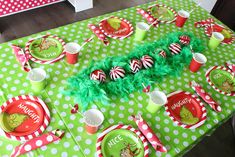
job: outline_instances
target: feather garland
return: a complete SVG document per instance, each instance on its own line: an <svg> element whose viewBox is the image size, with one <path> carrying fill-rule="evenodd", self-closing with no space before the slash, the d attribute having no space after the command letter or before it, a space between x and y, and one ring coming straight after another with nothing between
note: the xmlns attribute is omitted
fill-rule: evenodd
<svg viewBox="0 0 235 157"><path fill-rule="evenodd" d="M127 100L128 100L129 94L133 92L142 90L142 83L147 84L153 84L156 82L160 82L166 76L178 76L182 71L185 66L189 64L192 58L192 54L190 48L191 45L195 52L202 52L204 49L204 47L201 40L195 37L193 34L184 32L175 32L167 35L161 39L157 41L140 45L136 47L127 55L122 56L108 57L100 61L92 62L88 68L84 69L77 74L71 77L67 81L67 87L61 92L68 96L73 96L76 102L80 104L83 111L87 109L89 104L93 102L100 102L105 105L108 104L110 96L119 96ZM90 79L90 73L94 70L98 69L102 69L106 74L108 76L110 70L113 66L121 66L127 72L124 78L113 81L107 76L106 82L102 83ZM131 73L131 70L129 64L130 60L134 58L140 59L144 55L148 55L152 57L154 61L154 64L152 68L139 70L139 72L135 74ZM168 48L171 43L179 43L179 38L181 35L185 35L189 36L191 40L189 45L182 45L182 49L179 55L172 55ZM167 56L165 59L157 54L162 50L165 51Z"/></svg>

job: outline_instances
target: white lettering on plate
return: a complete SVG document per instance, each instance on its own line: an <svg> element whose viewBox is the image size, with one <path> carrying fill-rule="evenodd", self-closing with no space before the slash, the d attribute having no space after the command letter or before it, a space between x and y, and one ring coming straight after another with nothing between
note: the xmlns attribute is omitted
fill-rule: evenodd
<svg viewBox="0 0 235 157"><path fill-rule="evenodd" d="M31 118L34 120L34 123L39 123L39 121L40 117L35 113L34 112L34 111L30 109L26 106L21 103L21 104L18 105L18 109L19 108L25 112L23 113L25 113Z"/></svg>
<svg viewBox="0 0 235 157"><path fill-rule="evenodd" d="M108 145L111 149L112 146L117 144L118 143L124 139L119 135L118 135L112 139L108 142Z"/></svg>
<svg viewBox="0 0 235 157"><path fill-rule="evenodd" d="M172 110L174 110L174 109L182 106L188 103L191 103L191 99L192 101L191 97L190 99L186 98L184 99L179 101L171 106Z"/></svg>

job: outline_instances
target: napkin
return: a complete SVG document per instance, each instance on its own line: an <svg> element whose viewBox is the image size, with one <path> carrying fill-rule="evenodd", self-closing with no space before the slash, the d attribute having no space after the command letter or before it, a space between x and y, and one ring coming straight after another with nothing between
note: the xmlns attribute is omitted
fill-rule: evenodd
<svg viewBox="0 0 235 157"><path fill-rule="evenodd" d="M190 85L194 91L196 91L197 94L208 104L209 104L210 107L217 112L221 112L222 111L221 107L217 104L209 94L205 92L205 90L201 87L203 86L201 86L197 83L195 81L191 81L190 84Z"/></svg>
<svg viewBox="0 0 235 157"><path fill-rule="evenodd" d="M137 8L137 13L141 14L148 22L150 24L152 24L154 22L156 23L152 25L155 27L158 27L159 26L159 22L156 22L157 19L152 16L151 14L140 8Z"/></svg>
<svg viewBox="0 0 235 157"><path fill-rule="evenodd" d="M36 149L49 144L55 141L59 140L63 137L64 133L64 131L58 129L50 132L37 137L30 140L16 147L13 151L11 155L11 157L15 157L19 156L28 152Z"/></svg>
<svg viewBox="0 0 235 157"><path fill-rule="evenodd" d="M16 57L18 61L21 65L23 70L27 72L31 71L30 70L29 64L28 61L29 59L24 52L22 48L16 45L13 45L11 46Z"/></svg>
<svg viewBox="0 0 235 157"><path fill-rule="evenodd" d="M141 115L136 115L138 116L132 116L137 125L139 129L150 143L156 151L165 152L167 152L167 150L163 145L159 139L154 133L153 131L147 123L148 122L144 121Z"/></svg>
<svg viewBox="0 0 235 157"><path fill-rule="evenodd" d="M102 41L106 46L109 45L109 42L107 38L103 32L102 34L102 32L99 28L99 27L93 24L88 24L88 26L93 33L98 37L98 39Z"/></svg>

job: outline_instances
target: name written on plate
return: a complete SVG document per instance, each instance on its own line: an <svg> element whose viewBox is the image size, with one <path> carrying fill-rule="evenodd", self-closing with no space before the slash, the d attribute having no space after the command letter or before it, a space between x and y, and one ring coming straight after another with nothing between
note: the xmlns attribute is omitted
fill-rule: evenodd
<svg viewBox="0 0 235 157"><path fill-rule="evenodd" d="M117 136L111 139L108 143L109 148L110 148L118 143L124 139L119 135L117 135Z"/></svg>
<svg viewBox="0 0 235 157"><path fill-rule="evenodd" d="M23 105L22 103L18 105L18 109L19 108L25 112L23 113L25 113L31 118L34 120L34 123L39 123L40 118L34 111L30 109L25 105Z"/></svg>
<svg viewBox="0 0 235 157"><path fill-rule="evenodd" d="M192 99L190 98L184 98L184 99L179 101L171 106L172 110L174 110L174 109L182 106L188 103L191 103Z"/></svg>

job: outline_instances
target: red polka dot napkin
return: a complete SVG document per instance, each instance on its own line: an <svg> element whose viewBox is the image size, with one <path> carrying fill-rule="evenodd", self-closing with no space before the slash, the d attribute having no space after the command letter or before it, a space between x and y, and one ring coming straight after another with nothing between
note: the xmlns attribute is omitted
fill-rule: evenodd
<svg viewBox="0 0 235 157"><path fill-rule="evenodd" d="M167 150L163 145L159 139L154 133L153 131L147 123L148 122L144 121L142 117L140 116L142 115L138 115L136 116L132 116L137 125L139 129L147 139L156 151L165 152L167 152Z"/></svg>
<svg viewBox="0 0 235 157"><path fill-rule="evenodd" d="M15 157L19 156L28 152L36 149L49 144L55 141L59 140L63 137L64 133L64 131L58 129L53 131L52 131L48 133L42 135L32 139L16 147L13 151L11 155L11 157Z"/></svg>

